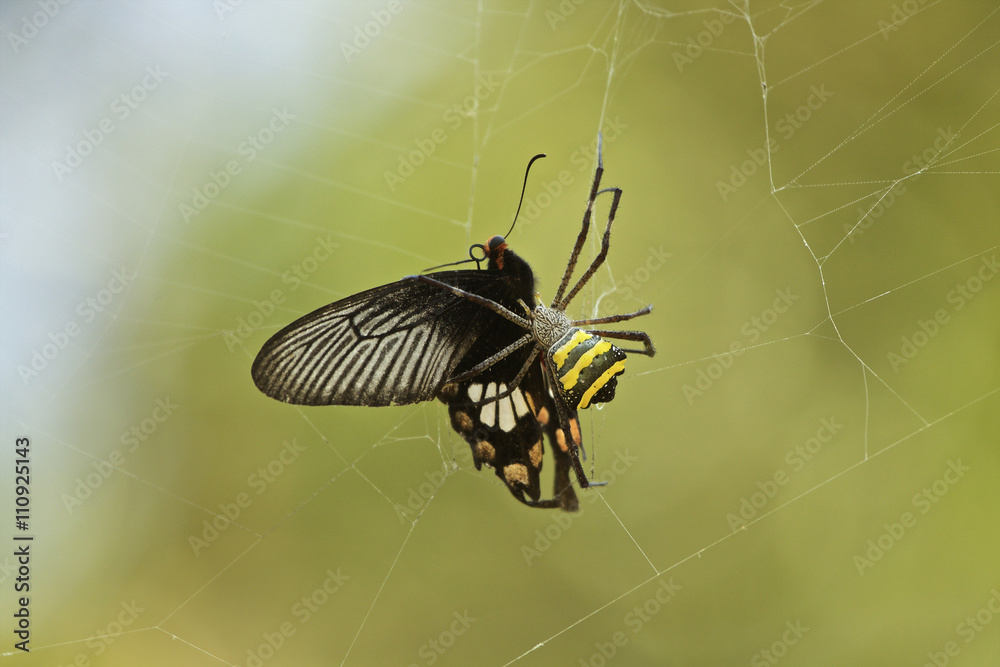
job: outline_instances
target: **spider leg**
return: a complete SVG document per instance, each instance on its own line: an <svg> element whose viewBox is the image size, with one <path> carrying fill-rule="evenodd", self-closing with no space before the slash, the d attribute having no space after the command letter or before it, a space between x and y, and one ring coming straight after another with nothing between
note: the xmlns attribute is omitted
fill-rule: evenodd
<svg viewBox="0 0 1000 667"><path fill-rule="evenodd" d="M526 374L535 360L539 347L536 345L529 355L516 376L511 382L506 390L491 398L494 402L510 396L519 385L523 378ZM484 404L490 401L484 400L482 402L473 404L476 406Z"/></svg>
<svg viewBox="0 0 1000 667"><path fill-rule="evenodd" d="M551 307L563 310L588 281L591 277L604 262L609 250L611 229L623 191L619 188L611 188L597 193L598 194L609 191L615 193L609 212L600 252L594 259L588 269L564 299L555 304Z"/></svg>
<svg viewBox="0 0 1000 667"><path fill-rule="evenodd" d="M620 314L599 318L571 321L572 326L584 326L614 323L628 320L651 313L653 308L652 305L631 313Z"/></svg>
<svg viewBox="0 0 1000 667"><path fill-rule="evenodd" d="M579 438L579 423L577 419L576 428L572 424L573 419L569 415L569 408L557 390L554 394L554 401L556 405L558 422L564 436L564 442L571 464L581 488L587 488L593 486L603 486L607 482L593 482L588 479L582 465L579 454L583 442ZM555 446L559 447L562 443L557 442Z"/></svg>
<svg viewBox="0 0 1000 667"><path fill-rule="evenodd" d="M570 480L569 474L572 464L570 455L557 446L553 446L553 453L555 463L554 488L554 498L558 499L560 507L566 511L577 511L579 507L579 502Z"/></svg>
<svg viewBox="0 0 1000 667"><path fill-rule="evenodd" d="M472 368L450 379L446 384L455 383L468 379L477 375L487 368L510 355L533 340L532 325L529 320L522 318L500 304L488 299L423 275L419 275L412 278L447 290L457 295L489 308L498 314L530 331L517 340ZM472 404L474 406L481 406L487 403L500 400L511 395L527 372L535 356L535 350L528 357L520 370L506 390L498 395L488 397ZM521 304L530 316L531 311L522 300Z"/></svg>
<svg viewBox="0 0 1000 667"><path fill-rule="evenodd" d="M596 198L599 193L600 182L603 172L603 166L601 146L602 140L600 132L598 136L597 159L598 163L595 173L583 220L582 226L572 251L564 274L550 307L555 309L562 300L562 296L571 278L584 243L588 234L591 219Z"/></svg>
<svg viewBox="0 0 1000 667"><path fill-rule="evenodd" d="M602 337L633 341L641 341L645 348L641 350L635 349L628 349L622 348L622 351L627 352L641 354L651 357L655 355L656 351L648 334L640 331L597 330L588 330L588 333L596 334Z"/></svg>
<svg viewBox="0 0 1000 667"><path fill-rule="evenodd" d="M555 497L548 499L536 501L527 499L521 494L511 489L512 495L518 500L529 507L543 509L553 509L562 507L568 511L575 511L576 508L572 509L568 509L561 504L561 499Z"/></svg>
<svg viewBox="0 0 1000 667"><path fill-rule="evenodd" d="M433 285L451 292L456 295L488 308L503 317L530 331L532 327L529 321L490 299L469 292L432 278L426 275L408 276L410 278Z"/></svg>
<svg viewBox="0 0 1000 667"><path fill-rule="evenodd" d="M529 355L519 372L511 382L506 390L496 395L487 396L478 401L471 403L471 407L479 407L489 403L498 401L509 396L515 391L535 360L535 356L539 348L535 348ZM448 382L454 382L463 380L473 376L487 367L491 358L477 365L477 367L466 372ZM523 338L513 344L522 347L525 343L520 342L525 339ZM473 372L476 368L480 369L474 373ZM526 338L530 338L529 334Z"/></svg>
<svg viewBox="0 0 1000 667"><path fill-rule="evenodd" d="M477 375L495 363L505 358L531 341L534 334L528 333L523 336L513 343L478 364L474 367L448 380L448 383L457 383L473 377ZM519 374L516 380L519 381L522 374Z"/></svg>
<svg viewBox="0 0 1000 667"><path fill-rule="evenodd" d="M568 512L576 512L579 508L579 502L568 476L568 462L561 469L559 463L561 459L557 457L556 484L557 491L552 498L536 501L527 499L512 490L511 491L515 498L524 504L532 508L549 509L559 508ZM560 478L560 470L564 471Z"/></svg>

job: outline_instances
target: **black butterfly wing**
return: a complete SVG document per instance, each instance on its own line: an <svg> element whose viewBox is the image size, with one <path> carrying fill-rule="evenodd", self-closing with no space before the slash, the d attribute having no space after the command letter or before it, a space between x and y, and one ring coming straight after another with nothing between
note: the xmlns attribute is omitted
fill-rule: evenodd
<svg viewBox="0 0 1000 667"><path fill-rule="evenodd" d="M547 387L540 356L532 346L527 346L465 381L445 385L438 397L448 405L452 426L470 445L477 470L485 463L494 469L495 473L519 501L535 507L561 507L569 512L578 509L578 502L570 481L571 459L559 429L557 410ZM457 370L467 370L518 335L519 327L502 319L477 341ZM539 500L541 493L540 476L544 453L543 436L546 432L555 455L556 465L555 493L552 499ZM505 393L511 381L529 359L533 355L531 366L519 385L507 397L483 402L487 398Z"/></svg>
<svg viewBox="0 0 1000 667"><path fill-rule="evenodd" d="M413 403L433 399L483 333L498 320L508 322L491 310L434 285L411 277L362 292L325 306L293 322L266 342L252 365L252 379L263 394L288 403L307 405L350 405L383 406ZM428 274L437 280L493 300L509 301L509 288L498 271L460 270ZM513 342L521 334L515 334L506 344Z"/></svg>

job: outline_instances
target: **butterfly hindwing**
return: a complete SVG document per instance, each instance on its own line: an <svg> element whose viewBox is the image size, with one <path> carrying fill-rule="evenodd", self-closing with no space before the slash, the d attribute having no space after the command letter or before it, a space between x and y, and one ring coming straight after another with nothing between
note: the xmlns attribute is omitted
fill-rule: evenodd
<svg viewBox="0 0 1000 667"><path fill-rule="evenodd" d="M552 396L547 389L540 360L536 357L520 384L508 396L491 401L487 399L506 393L510 381L527 359L527 353L515 353L511 361L504 360L469 380L445 386L438 397L448 405L452 426L470 445L476 469L480 469L484 463L493 468L496 474L518 500L536 507L561 507L574 512L579 505L570 481L570 456L560 433L557 412ZM547 435L556 459L554 499L540 502L541 488L540 477L544 454L543 435Z"/></svg>

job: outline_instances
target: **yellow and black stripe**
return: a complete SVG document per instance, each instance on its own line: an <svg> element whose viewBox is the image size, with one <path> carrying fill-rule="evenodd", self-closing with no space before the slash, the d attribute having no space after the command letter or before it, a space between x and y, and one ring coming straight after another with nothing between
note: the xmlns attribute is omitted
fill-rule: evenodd
<svg viewBox="0 0 1000 667"><path fill-rule="evenodd" d="M548 363L555 373L567 400L573 409L585 409L593 403L607 402L613 399L617 382L616 376L624 372L626 355L622 350L599 336L573 327L548 350Z"/></svg>

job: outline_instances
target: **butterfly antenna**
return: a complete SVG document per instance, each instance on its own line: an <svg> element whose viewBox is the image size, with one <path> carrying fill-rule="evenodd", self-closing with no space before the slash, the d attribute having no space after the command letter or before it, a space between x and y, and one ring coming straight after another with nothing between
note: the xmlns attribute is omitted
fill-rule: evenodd
<svg viewBox="0 0 1000 667"><path fill-rule="evenodd" d="M538 159L546 157L546 154L538 154L532 157L527 166L518 207L513 220L511 228L505 236L506 238L513 229L517 219L523 200L526 188L527 178L533 163Z"/></svg>
<svg viewBox="0 0 1000 667"><path fill-rule="evenodd" d="M470 259L462 260L433 267L424 270L424 272L432 271L437 269L471 262L475 262L478 269L481 263L487 259L488 251L484 245L480 244L475 244L469 248ZM544 154L537 154L531 158L527 166L518 206L511 227L505 236L508 236L513 229L520 211L526 189L527 180L531 167L536 160L547 156ZM473 252L478 249L483 253L483 257L477 257Z"/></svg>
<svg viewBox="0 0 1000 667"><path fill-rule="evenodd" d="M471 262L476 261L478 267L478 261L482 261L473 257L473 258L458 261L444 264L433 267L428 268L423 270L422 273L433 271L437 269Z"/></svg>

